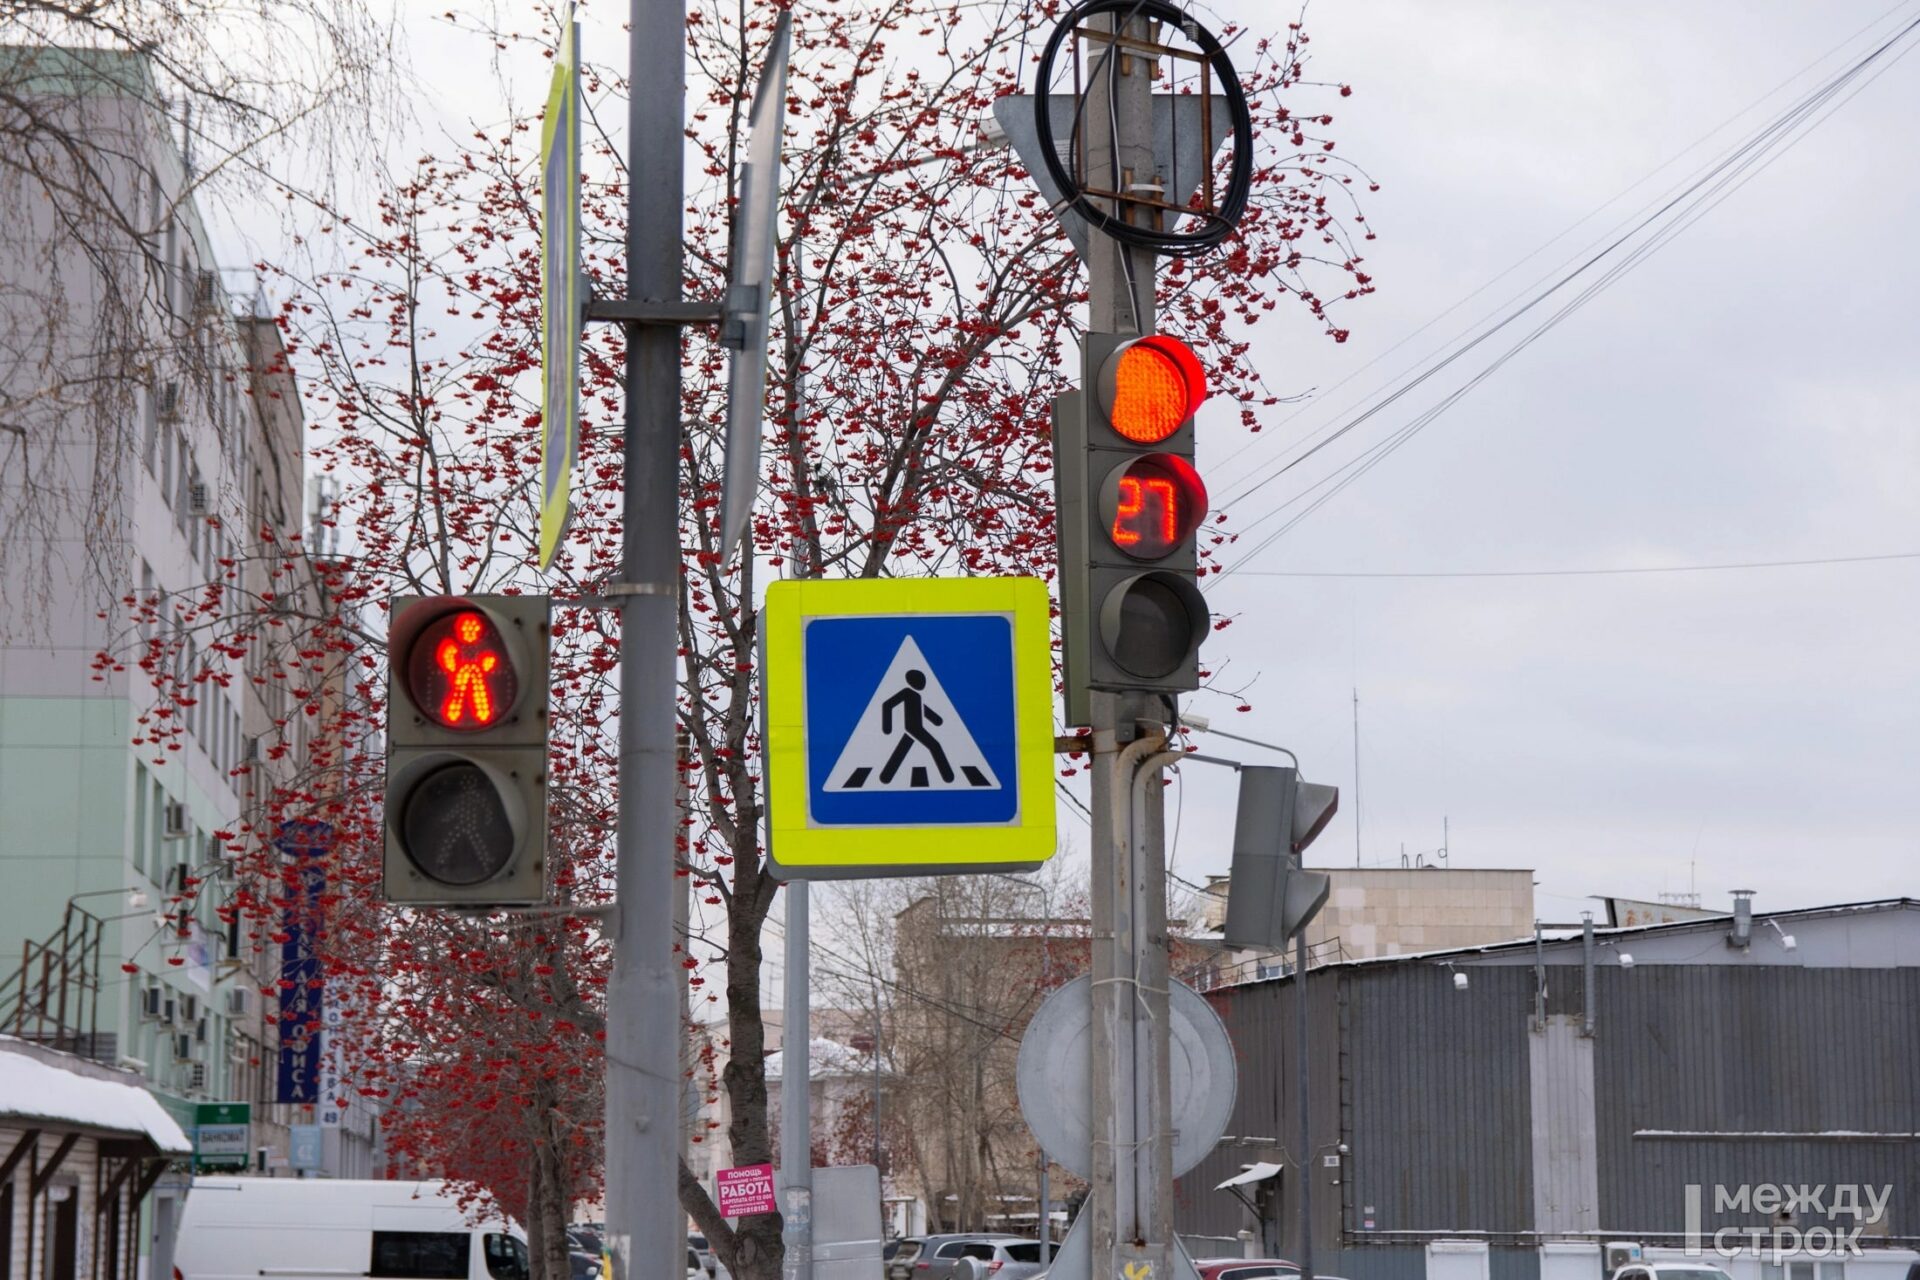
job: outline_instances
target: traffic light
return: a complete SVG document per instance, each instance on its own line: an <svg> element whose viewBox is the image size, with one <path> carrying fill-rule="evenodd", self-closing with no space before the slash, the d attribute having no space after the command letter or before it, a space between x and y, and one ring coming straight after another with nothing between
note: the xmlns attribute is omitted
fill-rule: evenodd
<svg viewBox="0 0 1920 1280"><path fill-rule="evenodd" d="M1321 832L1337 810L1338 788L1303 781L1294 767L1241 765L1240 786L1223 937L1230 946L1280 948L1317 914L1329 894L1329 877L1324 873L1301 870L1299 855Z"/></svg>
<svg viewBox="0 0 1920 1280"><path fill-rule="evenodd" d="M530 905L545 901L546 779L548 725L549 601L542 596L395 597L390 622L384 884L388 902L467 907Z"/></svg>
<svg viewBox="0 0 1920 1280"><path fill-rule="evenodd" d="M1069 724L1090 723L1089 690L1180 692L1198 688L1197 651L1210 625L1207 607L1197 586L1196 534L1208 511L1207 489L1193 465L1193 415L1208 394L1204 372L1192 350L1172 336L1089 333L1082 343L1083 387L1055 401L1054 432L1066 719Z"/></svg>

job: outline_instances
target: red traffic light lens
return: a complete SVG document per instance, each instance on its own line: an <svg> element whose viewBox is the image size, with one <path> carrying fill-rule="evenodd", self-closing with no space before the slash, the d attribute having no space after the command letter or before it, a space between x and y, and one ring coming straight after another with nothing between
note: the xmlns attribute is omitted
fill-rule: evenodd
<svg viewBox="0 0 1920 1280"><path fill-rule="evenodd" d="M1208 497L1203 481L1190 463L1175 454L1155 453L1131 460L1112 474L1102 493L1103 514L1113 546L1136 560L1157 560L1172 554L1186 543L1204 519L1208 509Z"/></svg>
<svg viewBox="0 0 1920 1280"><path fill-rule="evenodd" d="M1115 431L1130 442L1155 445L1171 436L1197 409L1207 396L1204 373L1197 357L1182 341L1160 335L1152 335L1124 345L1113 354L1103 375L1103 398L1107 419Z"/></svg>
<svg viewBox="0 0 1920 1280"><path fill-rule="evenodd" d="M518 680L509 650L491 619L478 609L462 609L444 616L425 627L411 645L407 671L409 691L416 707L435 723L450 729L475 732L495 726L510 712L518 693Z"/></svg>

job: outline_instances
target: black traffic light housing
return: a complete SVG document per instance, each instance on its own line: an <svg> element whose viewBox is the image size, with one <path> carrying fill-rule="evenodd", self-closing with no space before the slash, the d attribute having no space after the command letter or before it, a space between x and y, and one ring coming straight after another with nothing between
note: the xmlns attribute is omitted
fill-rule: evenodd
<svg viewBox="0 0 1920 1280"><path fill-rule="evenodd" d="M386 901L410 905L479 908L536 905L546 900L548 702L550 653L549 600L542 595L394 597L390 612L384 883Z"/></svg>
<svg viewBox="0 0 1920 1280"><path fill-rule="evenodd" d="M1199 687L1198 649L1209 628L1209 612L1197 585L1196 535L1206 516L1206 489L1192 463L1194 440L1192 409L1206 394L1198 363L1184 345L1160 335L1088 333L1082 343L1082 388L1055 399L1053 430L1066 723L1090 724L1090 690L1182 693ZM1190 406L1125 434L1115 426L1116 372L1128 350L1137 346L1183 378Z"/></svg>

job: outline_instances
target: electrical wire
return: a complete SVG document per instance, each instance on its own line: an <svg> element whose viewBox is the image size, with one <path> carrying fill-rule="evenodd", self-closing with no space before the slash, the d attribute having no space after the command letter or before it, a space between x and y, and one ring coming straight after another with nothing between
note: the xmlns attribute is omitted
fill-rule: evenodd
<svg viewBox="0 0 1920 1280"><path fill-rule="evenodd" d="M1343 572L1264 570L1243 570L1246 577L1261 577L1356 579L1454 579L1477 578L1529 578L1663 574L1766 569L1891 562L1920 559L1920 551L1806 559L1637 567L1617 567L1526 570Z"/></svg>
<svg viewBox="0 0 1920 1280"><path fill-rule="evenodd" d="M1239 496L1245 497L1288 472L1354 430L1581 278L1616 252L1632 244L1625 256L1466 382L1404 426L1241 529L1242 534L1310 498L1309 503L1213 578L1240 571L1257 555L1344 490L1541 337L1687 229L1765 169L1914 49L1911 44L1868 76L1863 73L1920 28L1920 18L1914 20L1776 117L1621 235L1506 316L1328 434ZM1651 232L1636 245L1631 242L1651 228Z"/></svg>
<svg viewBox="0 0 1920 1280"><path fill-rule="evenodd" d="M1563 240L1604 211L1643 186L1818 67L1826 63L1902 9L1910 8L1914 0L1900 1L1671 156L1624 189L1406 335L1322 392L1312 403L1303 405L1275 425L1283 427L1312 411L1328 395L1355 380ZM1552 274L1659 202L1658 196L1598 238L1475 321L1449 341L1457 341L1550 278ZM1230 464L1274 436L1252 436L1221 460L1221 465ZM1419 367L1415 364L1390 377L1389 382L1409 375ZM1222 503L1222 510L1245 495L1238 492Z"/></svg>
<svg viewBox="0 0 1920 1280"><path fill-rule="evenodd" d="M1063 196L1055 212L1072 212L1124 247L1146 249L1166 256L1183 257L1205 253L1226 240L1235 230L1248 202L1252 180L1253 133L1250 109L1230 59L1214 35L1167 0L1080 0L1057 24L1041 54L1034 97L1037 136L1042 163ZM1191 209L1186 212L1202 224L1191 232L1135 225L1098 207L1085 191L1084 177L1078 170L1079 147L1071 147L1075 161L1071 168L1060 159L1052 123L1049 92L1054 64L1061 47L1085 19L1107 13L1116 14L1116 29L1103 57L1108 80L1109 143L1115 189L1120 185L1117 111L1114 106L1117 79L1116 39L1127 23L1142 16L1179 28L1200 50L1218 79L1227 104L1233 147L1225 188L1217 210ZM1087 97L1083 90L1075 109L1073 137L1078 139Z"/></svg>

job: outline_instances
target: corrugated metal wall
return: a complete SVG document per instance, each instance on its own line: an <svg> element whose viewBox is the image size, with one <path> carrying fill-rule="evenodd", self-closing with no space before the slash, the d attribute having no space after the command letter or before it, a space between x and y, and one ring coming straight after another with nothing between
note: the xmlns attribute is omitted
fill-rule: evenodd
<svg viewBox="0 0 1920 1280"><path fill-rule="evenodd" d="M1601 1216L1605 1226L1646 1232L1682 1230L1688 1185L1702 1186L1706 1227L1771 1225L1766 1215L1714 1214L1713 1187L1761 1183L1821 1185L1864 1183L1894 1187L1887 1236L1920 1236L1920 1144L1913 1141L1636 1138L1640 1130L1735 1133L1920 1133L1920 970L1691 967L1601 968L1596 1003L1596 1102ZM1851 1227L1854 1220L1802 1212L1798 1226Z"/></svg>
<svg viewBox="0 0 1920 1280"><path fill-rule="evenodd" d="M1597 971L1593 1074L1600 1231L1650 1242L1685 1230L1689 1184L1703 1187L1704 1227L1772 1225L1764 1215L1714 1215L1713 1187L1767 1183L1815 1186L1862 1183L1894 1188L1890 1220L1868 1236L1920 1237L1920 1143L1913 1140L1635 1137L1640 1130L1749 1134L1847 1131L1884 1134L1920 1133L1920 970L1640 965L1628 971L1604 962ZM1530 967L1462 966L1471 985L1459 991L1443 966L1415 963L1341 967L1309 974L1314 1116L1307 1166L1314 1181L1316 1268L1357 1280L1410 1280L1426 1239L1463 1230L1495 1237L1495 1280L1537 1280L1537 1258L1529 1249L1505 1255L1534 1231L1530 1047L1535 977ZM1293 1083L1293 983L1283 980L1228 989L1211 997L1234 1039L1241 1073L1232 1136L1178 1186L1176 1215L1181 1230L1226 1236L1254 1224L1238 1200L1212 1187L1257 1159L1286 1164L1278 1221L1284 1253L1293 1240L1299 1174ZM1549 1012L1577 1016L1584 1010L1580 967L1555 965L1549 967ZM1850 1227L1852 1218L1802 1213L1798 1226ZM1322 1162L1343 1139L1352 1148L1336 1169Z"/></svg>
<svg viewBox="0 0 1920 1280"><path fill-rule="evenodd" d="M1357 1213L1349 1226L1364 1235L1369 1216L1376 1232L1525 1231L1531 1227L1532 1202L1528 1025L1534 979L1527 969L1472 968L1468 990L1456 990L1448 969L1428 964L1357 968L1349 979L1351 1085L1355 1122L1347 1196Z"/></svg>
<svg viewBox="0 0 1920 1280"><path fill-rule="evenodd" d="M1284 1165L1278 1219L1282 1241L1293 1238L1298 1214L1296 1053L1294 983L1288 980L1225 989L1207 998L1225 1022L1234 1043L1239 1077L1235 1109L1226 1140L1176 1185L1176 1222L1180 1232L1231 1236L1241 1229L1255 1229L1251 1215L1230 1193L1212 1189L1250 1164L1266 1160ZM1318 971L1308 974L1308 1008L1312 1056L1309 1067L1314 1147L1330 1151L1339 1143L1340 1055L1336 971ZM1324 1168L1318 1155L1309 1155L1314 1182L1315 1233L1317 1245L1330 1251L1337 1246L1340 1231L1339 1168Z"/></svg>

